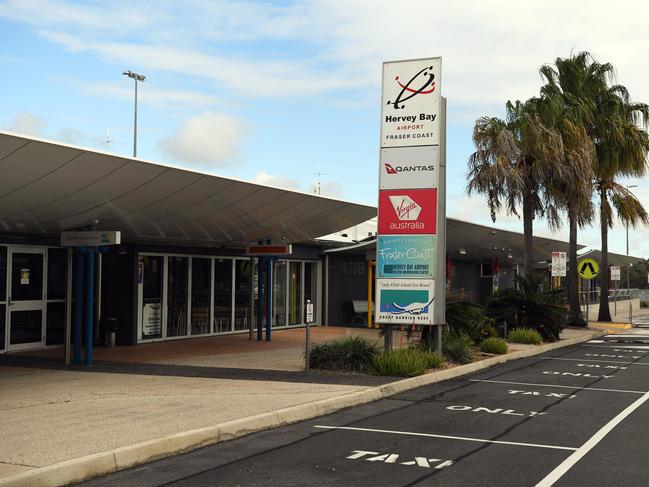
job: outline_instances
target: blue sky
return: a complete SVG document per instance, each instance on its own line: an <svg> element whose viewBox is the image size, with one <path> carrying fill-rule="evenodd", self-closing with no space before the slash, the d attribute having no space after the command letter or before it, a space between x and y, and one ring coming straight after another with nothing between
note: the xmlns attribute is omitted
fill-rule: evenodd
<svg viewBox="0 0 649 487"><path fill-rule="evenodd" d="M540 85L538 67L583 48L617 67L619 79L637 100L649 102L649 69L646 62L649 10L642 2L576 2L454 1L324 1L282 2L198 1L176 2L154 1L73 2L62 0L0 0L0 88L4 95L0 110L0 128L105 150L106 130L111 132L109 151L129 155L132 151L133 82L121 74L129 69L148 76L140 87L138 157L306 191L311 190L320 167L323 194L376 205L381 61L434 56L443 56L442 94L448 98L448 216L487 224L490 216L483 199L464 195L466 162L473 149L471 136L474 120L481 115L501 115L505 101L535 95ZM631 253L649 256L645 229L631 231ZM611 234L610 250L624 253L624 229L617 225ZM582 231L579 241L598 248L600 232L595 228ZM518 218L499 214L497 226L522 231ZM649 183L630 180L643 202L649 206ZM536 234L552 235L541 220L536 222ZM566 230L552 236L567 237Z"/></svg>

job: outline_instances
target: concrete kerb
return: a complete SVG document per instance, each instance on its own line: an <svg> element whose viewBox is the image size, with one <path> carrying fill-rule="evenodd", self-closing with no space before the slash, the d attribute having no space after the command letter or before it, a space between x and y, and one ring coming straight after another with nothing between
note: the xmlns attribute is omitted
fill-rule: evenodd
<svg viewBox="0 0 649 487"><path fill-rule="evenodd" d="M598 330L585 337L563 340L503 355L491 357L481 361L411 378L405 379L332 398L316 401L243 418L208 427L196 429L130 445L31 470L0 480L0 487L57 487L103 475L151 461L253 433L310 419L391 396L416 388L455 378L510 361L537 355L556 349L580 343L601 336L603 332Z"/></svg>

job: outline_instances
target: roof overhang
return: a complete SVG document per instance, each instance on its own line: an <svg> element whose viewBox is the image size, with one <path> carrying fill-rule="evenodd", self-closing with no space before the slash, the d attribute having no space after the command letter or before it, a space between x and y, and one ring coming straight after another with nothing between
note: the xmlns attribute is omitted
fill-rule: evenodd
<svg viewBox="0 0 649 487"><path fill-rule="evenodd" d="M0 233L57 237L62 230L80 229L94 224L97 230L121 230L124 241L175 244L214 244L241 245L269 239L275 242L303 242L359 224L377 215L375 207L213 175L147 161L0 131Z"/></svg>

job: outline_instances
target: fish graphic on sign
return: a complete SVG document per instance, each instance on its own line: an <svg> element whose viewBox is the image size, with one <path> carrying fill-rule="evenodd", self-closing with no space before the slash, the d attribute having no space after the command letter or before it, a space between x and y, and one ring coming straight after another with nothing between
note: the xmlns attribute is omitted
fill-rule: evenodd
<svg viewBox="0 0 649 487"><path fill-rule="evenodd" d="M430 295L429 290L385 289L387 290L381 290L381 295L380 312L384 312L396 315L408 314L413 315L418 315L428 312L428 308L432 304L434 297Z"/></svg>

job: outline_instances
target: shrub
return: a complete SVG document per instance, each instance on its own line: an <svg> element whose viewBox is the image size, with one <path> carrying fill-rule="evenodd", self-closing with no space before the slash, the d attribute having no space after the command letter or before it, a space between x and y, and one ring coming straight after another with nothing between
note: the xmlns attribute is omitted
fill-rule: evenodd
<svg viewBox="0 0 649 487"><path fill-rule="evenodd" d="M445 331L442 340L442 347L444 356L448 359L463 364L470 363L472 360L472 353L470 348L474 341L467 335L463 333L459 333L452 331Z"/></svg>
<svg viewBox="0 0 649 487"><path fill-rule="evenodd" d="M535 330L530 328L516 328L509 331L507 338L508 342L527 344L539 344L542 342L542 338L539 333Z"/></svg>
<svg viewBox="0 0 649 487"><path fill-rule="evenodd" d="M375 343L363 337L353 336L313 345L310 357L310 367L329 370L366 371L371 367L375 357L380 351L380 347Z"/></svg>
<svg viewBox="0 0 649 487"><path fill-rule="evenodd" d="M516 279L518 289L508 289L499 291L493 294L487 305L487 314L498 322L507 321L511 328L535 328L545 340L553 341L559 339L559 335L567 323L568 311L565 305L566 301L565 290L560 288L545 288L531 276Z"/></svg>
<svg viewBox="0 0 649 487"><path fill-rule="evenodd" d="M435 351L425 348L420 348L416 350L418 350L423 354L426 359L427 364L426 367L427 369L438 368L441 366L444 361L444 357Z"/></svg>
<svg viewBox="0 0 649 487"><path fill-rule="evenodd" d="M430 359L428 355L435 352L427 352L417 348L404 348L389 351L385 351L375 357L371 370L372 374L383 376L389 376L410 377L422 374L428 368Z"/></svg>
<svg viewBox="0 0 649 487"><path fill-rule="evenodd" d="M486 315L484 307L477 303L464 299L464 293L461 291L455 291L447 293L446 304L446 318L447 324L450 330L456 333L463 333L470 337L474 343L478 343L484 338L489 336L493 333L497 334L493 328L493 320ZM424 326L422 330L421 343L432 348L433 340L433 326Z"/></svg>
<svg viewBox="0 0 649 487"><path fill-rule="evenodd" d="M494 337L490 337L482 341L480 345L481 350L486 353L501 354L507 353L508 345L506 341L500 338Z"/></svg>

